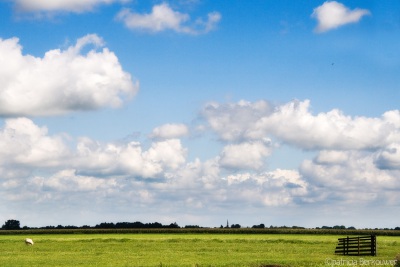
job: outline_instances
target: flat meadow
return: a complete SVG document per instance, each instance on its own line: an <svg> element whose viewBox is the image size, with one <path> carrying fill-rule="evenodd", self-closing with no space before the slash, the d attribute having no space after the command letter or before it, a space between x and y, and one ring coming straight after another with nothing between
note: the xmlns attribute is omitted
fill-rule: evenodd
<svg viewBox="0 0 400 267"><path fill-rule="evenodd" d="M145 232L127 233L60 233L25 233L0 235L0 266L165 266L247 266L252 267L272 265L291 266L393 266L396 255L400 253L400 236L377 236L377 256L373 257L369 256L354 257L334 255L337 239L347 235L307 234L267 234L219 233L149 233ZM31 246L25 245L24 238L33 238L35 244Z"/></svg>

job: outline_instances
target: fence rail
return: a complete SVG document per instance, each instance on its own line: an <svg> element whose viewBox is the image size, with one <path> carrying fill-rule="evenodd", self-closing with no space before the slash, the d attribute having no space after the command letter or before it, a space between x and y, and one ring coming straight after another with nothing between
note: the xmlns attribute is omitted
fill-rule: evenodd
<svg viewBox="0 0 400 267"><path fill-rule="evenodd" d="M338 244L335 251L335 254L354 256L376 256L376 235L370 235L368 236L351 237L341 238L338 239Z"/></svg>

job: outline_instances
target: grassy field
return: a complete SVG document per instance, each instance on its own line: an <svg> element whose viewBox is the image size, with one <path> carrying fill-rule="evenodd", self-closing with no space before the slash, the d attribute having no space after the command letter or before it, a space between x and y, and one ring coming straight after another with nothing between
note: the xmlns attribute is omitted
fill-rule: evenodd
<svg viewBox="0 0 400 267"><path fill-rule="evenodd" d="M377 236L378 256L374 257L351 257L334 255L334 251L338 238L344 236L330 235L273 234L152 234L59 234L15 235L0 235L0 266L144 266L253 266L274 265L291 266L351 266L393 266L393 264L382 265L383 260L393 260L400 251L400 236ZM32 238L35 242L34 246L28 246L23 243L26 237Z"/></svg>

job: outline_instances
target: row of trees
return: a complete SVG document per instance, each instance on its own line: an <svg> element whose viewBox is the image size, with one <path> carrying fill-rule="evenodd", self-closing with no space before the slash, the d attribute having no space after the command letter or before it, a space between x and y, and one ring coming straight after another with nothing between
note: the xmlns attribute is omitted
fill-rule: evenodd
<svg viewBox="0 0 400 267"><path fill-rule="evenodd" d="M77 229L81 228L85 229L89 228L106 229L118 229L141 228L181 228L176 222L166 225L157 222L151 223L143 223L138 221L136 222L124 222L112 223L105 222L98 224L93 227L86 225L81 227L73 226L67 225L69 226L64 226L60 225L56 226L51 226L39 227L42 229ZM20 222L17 220L7 220L2 227L3 230L8 230L31 229L25 225L22 229L20 226ZM221 228L241 228L241 225L237 224L232 224L230 227L228 223L226 227L221 226ZM200 226L196 225L186 225L185 228L201 228ZM265 228L264 224L257 226L253 226L253 228Z"/></svg>
<svg viewBox="0 0 400 267"><path fill-rule="evenodd" d="M127 222L109 223L105 222L95 225L94 227L86 225L80 227L74 226L64 226L60 225L56 226L51 226L39 227L39 229L88 229L92 228L99 229L122 229L145 228L181 228L176 222L166 225L157 222L151 223L143 223L138 221L136 222ZM20 223L18 220L11 219L6 221L0 229L6 230L10 230L31 229L30 227L25 226L21 228ZM316 229L331 229L356 230L354 226L348 227L336 225L337 226L330 227L328 226L316 227ZM290 227L286 226L272 226L272 225L268 228L272 229L276 228L283 229L305 229L304 227L294 226ZM227 221L227 225L225 227L221 225L220 228L241 228L241 224L234 224L230 225ZM262 229L267 228L263 223L258 225L254 225L250 228L257 228ZM187 225L183 228L204 228L197 225ZM396 227L393 229L386 228L382 229L375 228L374 230L400 230L400 227Z"/></svg>
<svg viewBox="0 0 400 267"><path fill-rule="evenodd" d="M143 223L138 221L136 222L124 222L112 223L105 222L98 224L93 227L86 225L80 226L82 227L68 225L66 226L59 225L57 226L51 226L39 227L39 229L88 229L92 228L99 229L115 229L148 228L181 228L176 222L166 225L157 222L151 223ZM7 220L2 227L3 230L13 230L28 229L32 228L25 226L22 228L20 226L20 222L17 220ZM241 228L241 225L237 224L233 224L230 226L225 227L221 226L221 228ZM187 225L183 228L203 228L197 225ZM262 224L263 227L253 226L253 228L264 228L264 225Z"/></svg>
<svg viewBox="0 0 400 267"><path fill-rule="evenodd" d="M180 226L175 222L168 225L164 225L160 223L156 222L152 223L133 222L125 222L111 223L103 222L93 227L86 225L81 227L75 226L64 226L60 225L56 226L51 226L39 227L39 229L80 229L78 228L85 229L89 228L108 229L118 229L141 228L180 228ZM10 220L7 220L2 227L3 230L10 230L31 229L25 225L22 229L19 221L14 219Z"/></svg>
<svg viewBox="0 0 400 267"><path fill-rule="evenodd" d="M168 225L161 225L163 224L157 222L151 223L147 223L137 222L139 221L131 223L132 222L119 222L115 224L113 223L101 223L95 226L94 228L108 229L112 229L117 228L115 229L132 228L180 228L180 227L176 222Z"/></svg>

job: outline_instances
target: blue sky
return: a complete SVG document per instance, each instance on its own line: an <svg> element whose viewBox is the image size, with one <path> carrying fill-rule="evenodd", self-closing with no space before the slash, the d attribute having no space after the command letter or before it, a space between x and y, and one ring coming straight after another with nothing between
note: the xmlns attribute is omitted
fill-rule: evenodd
<svg viewBox="0 0 400 267"><path fill-rule="evenodd" d="M164 1L114 0L47 1L43 0L0 0L0 192L0 220L17 219L27 226L59 225L94 225L101 222L136 221L219 226L227 221L247 226L263 223L267 225L299 225L308 227L342 225L360 227L399 227L394 214L399 211L400 138L399 85L400 4L396 1L238 1L176 0Z"/></svg>

